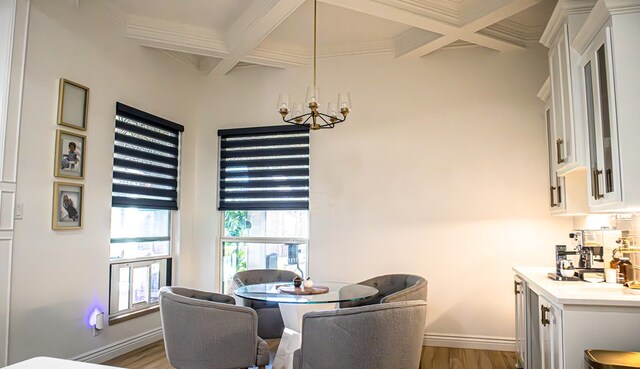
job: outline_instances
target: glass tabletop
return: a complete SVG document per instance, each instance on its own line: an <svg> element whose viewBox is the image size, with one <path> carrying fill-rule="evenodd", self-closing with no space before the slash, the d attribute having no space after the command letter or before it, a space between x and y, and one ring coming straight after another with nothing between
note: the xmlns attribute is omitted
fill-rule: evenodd
<svg viewBox="0 0 640 369"><path fill-rule="evenodd" d="M356 301L368 298L378 293L377 289L372 287L356 284L336 282L315 282L313 287L326 287L330 290L325 293L310 295L298 295L288 294L280 291L278 287L292 287L293 283L274 282L276 283L268 283L248 285L237 288L233 293L242 298L259 301L283 303L297 303L302 304L325 303L334 303L350 301Z"/></svg>

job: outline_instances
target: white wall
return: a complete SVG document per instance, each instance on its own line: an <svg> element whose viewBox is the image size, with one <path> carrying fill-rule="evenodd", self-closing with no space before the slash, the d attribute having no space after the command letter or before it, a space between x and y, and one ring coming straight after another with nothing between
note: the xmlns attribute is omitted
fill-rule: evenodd
<svg viewBox="0 0 640 369"><path fill-rule="evenodd" d="M311 133L311 212L310 275L317 280L357 281L384 273L416 273L429 279L429 306L427 335L514 337L512 265L553 265L554 244L564 243L573 221L569 218L550 218L547 208L546 148L542 104L535 95L547 76L545 49L498 53L478 48L441 50L422 59L399 61L388 55L346 57L320 60L318 78L323 106L341 90L351 91L354 108L346 124L331 130ZM195 240L200 252L200 287L214 288L218 272L209 262L215 254L211 247L217 236L218 214L210 212L215 208L216 132L219 128L279 124L275 107L279 92L292 92L294 100L301 100L311 79L310 69L282 70L243 67L223 77L210 76L198 106L197 161Z"/></svg>
<svg viewBox="0 0 640 369"><path fill-rule="evenodd" d="M32 0L28 41L18 178L17 202L24 204L24 220L16 221L10 325L9 362L14 362L41 355L69 358L159 327L160 323L157 313L105 328L101 335L94 337L87 323L88 314L95 305L107 310L108 304L109 239L115 103L119 101L186 125L183 152L183 181L182 212L190 215L193 157L192 103L199 77L160 52L140 47L125 39L104 1L80 1L78 9L73 1ZM51 230L54 149L59 78L66 78L91 87L86 164L84 228L77 231L55 231ZM190 216L182 216L180 245L190 244ZM189 284L188 268L181 268L178 282Z"/></svg>

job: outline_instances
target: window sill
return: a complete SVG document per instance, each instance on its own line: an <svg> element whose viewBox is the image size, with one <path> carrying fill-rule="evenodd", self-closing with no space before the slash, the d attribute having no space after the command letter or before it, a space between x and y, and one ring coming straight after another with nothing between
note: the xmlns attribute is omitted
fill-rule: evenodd
<svg viewBox="0 0 640 369"><path fill-rule="evenodd" d="M155 305L144 309L125 314L114 317L110 317L108 322L110 326L124 322L133 319L146 315L154 313L159 311L159 306Z"/></svg>

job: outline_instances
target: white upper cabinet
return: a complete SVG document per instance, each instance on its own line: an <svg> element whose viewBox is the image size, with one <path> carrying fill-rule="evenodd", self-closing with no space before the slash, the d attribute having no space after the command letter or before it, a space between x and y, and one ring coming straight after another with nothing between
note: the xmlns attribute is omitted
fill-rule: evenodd
<svg viewBox="0 0 640 369"><path fill-rule="evenodd" d="M586 174L583 168L578 169L564 175L560 176L556 170L556 166L558 155L557 145L554 139L554 121L555 117L551 101L551 85L549 77L543 85L537 95L545 104L545 119L547 136L548 154L549 199L548 204L551 215L576 215L583 214L588 212L587 196L586 185Z"/></svg>
<svg viewBox="0 0 640 369"><path fill-rule="evenodd" d="M599 0L596 4L573 41L572 47L581 55L580 66L583 87L581 96L587 130L587 151L589 206L591 211L640 211L640 12L640 1L620 0Z"/></svg>
<svg viewBox="0 0 640 369"><path fill-rule="evenodd" d="M580 55L571 46L571 42L582 26L594 4L596 0L559 0L540 42L549 48L549 65L551 86L552 138L555 151L554 170L561 176L576 169L585 167L586 163L584 111L580 97L582 93L582 80L580 72Z"/></svg>

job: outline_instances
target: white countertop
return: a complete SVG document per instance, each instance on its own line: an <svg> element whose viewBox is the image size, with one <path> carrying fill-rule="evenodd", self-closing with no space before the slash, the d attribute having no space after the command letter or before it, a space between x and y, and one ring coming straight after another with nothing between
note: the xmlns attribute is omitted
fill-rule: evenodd
<svg viewBox="0 0 640 369"><path fill-rule="evenodd" d="M7 366L5 369L116 369L118 368L107 366L75 361L54 358L46 357L36 357L18 363Z"/></svg>
<svg viewBox="0 0 640 369"><path fill-rule="evenodd" d="M527 282L534 292L541 293L548 299L557 304L568 305L588 305L611 306L629 306L640 307L640 294L633 294L629 289L618 284L596 283L592 283L581 281L556 281L546 277L549 272L555 272L555 268L541 267L512 267L513 271Z"/></svg>

